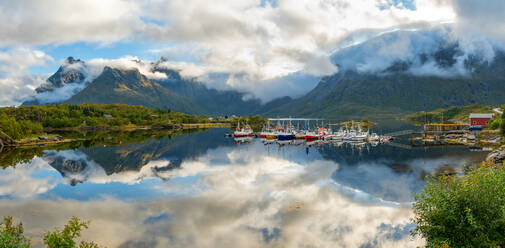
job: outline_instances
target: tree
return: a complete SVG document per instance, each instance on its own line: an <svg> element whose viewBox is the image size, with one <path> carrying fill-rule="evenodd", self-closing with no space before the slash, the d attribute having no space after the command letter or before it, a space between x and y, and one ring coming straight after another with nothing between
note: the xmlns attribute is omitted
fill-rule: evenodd
<svg viewBox="0 0 505 248"><path fill-rule="evenodd" d="M12 220L12 217L8 216L9 217L4 217L3 223L0 223L0 248L29 248L30 244L23 234L24 230L22 223L15 225Z"/></svg>
<svg viewBox="0 0 505 248"><path fill-rule="evenodd" d="M446 176L430 179L421 193L416 195L413 209L415 216L413 220L418 224L413 235L419 235L425 238L427 242L427 247L505 247L505 169L491 166L482 166L467 173L463 176Z"/></svg>
<svg viewBox="0 0 505 248"><path fill-rule="evenodd" d="M99 246L93 242L89 242L81 241L78 247L75 240L81 236L81 232L83 228L87 229L90 222L80 221L80 219L74 216L69 221L62 230L56 229L52 232L48 232L44 237L44 244L49 248L98 248Z"/></svg>
<svg viewBox="0 0 505 248"><path fill-rule="evenodd" d="M495 129L501 128L501 121L502 119L497 118L493 120L489 123L489 129L492 130L497 130Z"/></svg>

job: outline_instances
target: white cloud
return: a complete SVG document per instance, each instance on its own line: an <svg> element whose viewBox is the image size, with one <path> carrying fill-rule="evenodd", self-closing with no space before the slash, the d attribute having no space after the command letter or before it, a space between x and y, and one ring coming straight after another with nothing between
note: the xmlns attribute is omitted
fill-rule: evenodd
<svg viewBox="0 0 505 248"><path fill-rule="evenodd" d="M15 166L17 167L10 167L3 169L0 174L0 196L6 196L18 199L35 197L40 194L46 193L57 185L58 181L57 179L51 177L37 178L32 177L32 173L39 172L39 173L43 170L47 170L46 164L44 162L41 158L35 157L29 164L22 163Z"/></svg>
<svg viewBox="0 0 505 248"><path fill-rule="evenodd" d="M248 89L254 96L266 99L287 95L297 95L288 86L293 80L285 77L296 73L307 74L313 76L323 76L337 72L337 67L332 64L329 57L333 47L347 38L351 33L366 30L388 29L397 26L416 26L426 23L453 20L454 14L450 8L428 0L417 1L416 10L411 10L382 1L375 0L355 1L312 1L284 0L277 1L275 7L268 4L264 7L260 6L258 1L233 1L175 0L167 1L162 7L149 1L147 15L168 24L164 25L151 24L146 26L146 33L154 39L162 41L190 42L206 52L195 63L177 64L181 66L188 65L189 69L183 69L183 73L196 74L202 78L212 78L212 73L226 73L219 77L221 81L218 88L215 83L209 84L217 89L227 87ZM286 90L265 98L259 89L274 83L283 85ZM316 84L309 82L307 88L312 88ZM155 1L159 4L164 1Z"/></svg>
<svg viewBox="0 0 505 248"><path fill-rule="evenodd" d="M158 48L169 42L166 48L151 51L160 55L167 55L173 68L180 69L185 76L196 77L211 87L219 89L237 89L266 100L285 95L297 96L314 87L319 77L335 73L338 69L330 60L331 54L342 47L362 42L380 33L398 29L424 29L434 23L453 23L456 28L452 38L459 40L465 52L480 51L490 61L494 56L493 47L505 43L505 28L502 19L503 1L497 0L483 1L459 0L417 0L413 2L415 9L405 8L404 4L388 0L277 0L273 6L269 0L263 7L260 0L230 1L183 0L105 1L92 0L76 1L52 0L48 1L23 0L19 1L5 1L0 3L0 47L12 45L71 44L75 42L91 42L106 44L126 40L133 42L144 40L156 43ZM41 77L27 75L15 77L0 77L3 86L14 85L12 92L20 92L18 88L32 88L41 82ZM405 47L395 43L387 46L390 51L402 52ZM314 80L294 80L297 74L315 78ZM18 104L18 100L7 99L0 104ZM95 63L116 63L97 59ZM419 68L415 73L422 72L425 68ZM161 75L146 75L154 78ZM28 85L17 85L21 81ZM129 66L118 61L121 66ZM26 89L22 95L29 94ZM208 83L203 79L212 79Z"/></svg>
<svg viewBox="0 0 505 248"><path fill-rule="evenodd" d="M184 161L180 169L165 171L175 180L179 178L196 178L196 183L188 183L188 187L200 186L198 193L171 198L164 197L154 201L129 200L123 201L107 198L80 201L58 198L51 201L28 199L23 201L1 200L0 215L16 215L24 221L27 232L40 234L49 225L62 225L70 216L78 214L81 219L92 220L91 228L83 233L84 237L110 247L119 247L138 242L138 247L306 247L359 247L370 243L374 247L417 247L423 244L423 240L410 238L409 232L412 213L408 204L391 204L370 193L353 188L344 195L344 187L329 179L334 172L339 172L339 165L332 161L324 160L298 161L286 158L303 150L294 150L276 153L266 156L258 156L258 151L265 152L263 144L258 142L248 147L222 147L208 151L208 155ZM131 172L123 172L111 175L108 180L99 170L84 171L87 182L103 183L136 181ZM172 193L177 184L168 182L154 184L152 189ZM408 184L420 178L399 176L406 179L399 182L396 190L403 191ZM79 160L87 159L83 154L55 152L56 154ZM384 166L375 166L373 173L391 169ZM147 167L156 166L157 162L151 162ZM359 195L360 199L354 199L352 195ZM137 174L148 171L143 168Z"/></svg>
<svg viewBox="0 0 505 248"><path fill-rule="evenodd" d="M183 68L184 73L192 74L197 73L203 78L220 78L220 83L210 83L211 87L218 85L224 88L247 89L252 95L263 98L264 93L256 90L272 84L285 85L284 90L264 99L285 95L300 95L299 91L291 91L291 85L300 83L287 76L302 74L318 77L334 73L338 69L330 61L331 50L352 33L365 30L386 29L397 26L419 25L420 23L453 20L454 14L450 8L438 6L436 0L418 0L414 11L384 0L366 0L362 1L344 0L280 0L273 6L267 1L263 7L260 0L232 1L181 0L109 1L87 0L79 1L52 0L48 1L22 0L18 1L5 1L0 3L0 46L13 45L70 44L76 42L94 42L102 44L125 40L135 41L147 39L162 44L169 41L176 46L189 43L198 54L191 54L194 63L188 63L189 68ZM189 51L185 48L175 52L159 49L175 58L183 57ZM309 89L316 84L312 81L296 88ZM210 74L221 73L219 77ZM4 80L3 84L13 84Z"/></svg>
<svg viewBox="0 0 505 248"><path fill-rule="evenodd" d="M21 0L17 1L0 1L0 45L11 45L26 44L30 45L51 44L66 44L80 41L91 42L108 43L127 38L131 38L142 25L140 18L140 9L133 1L111 0L104 1L98 0L84 0L78 1L56 0L45 1L31 0Z"/></svg>
<svg viewBox="0 0 505 248"><path fill-rule="evenodd" d="M27 97L34 94L34 90L45 81L43 75L35 75L28 71L28 68L32 66L45 66L52 62L53 60L50 56L41 51L23 47L13 47L4 52L0 52L0 106L10 106L19 105Z"/></svg>

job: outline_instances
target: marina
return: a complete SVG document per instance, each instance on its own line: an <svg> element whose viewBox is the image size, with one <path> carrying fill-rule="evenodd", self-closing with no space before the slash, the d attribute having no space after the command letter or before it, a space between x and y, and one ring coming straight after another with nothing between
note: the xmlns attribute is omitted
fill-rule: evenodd
<svg viewBox="0 0 505 248"><path fill-rule="evenodd" d="M276 119L276 124L272 128L270 121L265 125L259 133L254 133L252 129L249 125L239 123L231 136L235 137L236 142L249 142L252 137L259 137L264 143L295 144L301 144L305 143L309 144L334 141L336 142L357 143L369 143L388 142L393 137L379 135L375 132L371 132L370 129L364 130L359 123L355 124L353 121L351 125L341 126L338 130L334 130L335 124L324 124L321 119L297 119L284 118L282 119ZM300 128L300 121L303 121L304 129ZM293 125L292 121L297 121L297 126ZM311 121L316 121L315 125L311 125ZM319 124L319 120L321 120L321 124Z"/></svg>

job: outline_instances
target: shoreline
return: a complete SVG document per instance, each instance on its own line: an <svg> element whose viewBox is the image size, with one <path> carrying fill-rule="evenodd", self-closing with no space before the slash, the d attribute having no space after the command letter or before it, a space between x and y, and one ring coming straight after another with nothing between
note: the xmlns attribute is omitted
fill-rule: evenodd
<svg viewBox="0 0 505 248"><path fill-rule="evenodd" d="M183 124L185 123L173 125L172 124L143 126L115 126L111 127L107 126L84 126L68 128L44 128L44 132L73 131L81 132L94 131L102 131L106 132L111 131L121 131L130 132L135 131L158 130L174 131L179 130L185 130L205 128L230 128L232 123L201 123ZM41 135L38 139L25 142L21 140L13 140L9 138L9 143L0 143L0 153L5 148L11 148L40 146L53 145L85 140L87 139L65 139L60 136L52 137L48 137L45 135Z"/></svg>

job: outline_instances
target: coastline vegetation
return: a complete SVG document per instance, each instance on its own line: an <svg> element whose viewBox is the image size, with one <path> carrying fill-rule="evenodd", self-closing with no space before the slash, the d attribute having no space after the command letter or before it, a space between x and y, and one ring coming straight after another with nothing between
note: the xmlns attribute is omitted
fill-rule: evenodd
<svg viewBox="0 0 505 248"><path fill-rule="evenodd" d="M196 123L210 123L209 117L191 115L168 110L147 108L142 106L137 106L122 104L84 104L74 105L58 104L60 105L40 106L30 106L10 107L0 108L0 130L12 139L17 140L34 137L44 134L44 130L51 129L67 129L81 127L122 127L126 129L134 129L139 126L172 126Z"/></svg>
<svg viewBox="0 0 505 248"><path fill-rule="evenodd" d="M88 229L90 222L88 221L82 221L78 218L74 216L68 222L61 230L57 228L53 231L49 231L44 235L43 240L44 245L48 248L99 248L100 246L94 242L83 241L79 242L76 240L81 237L81 233L84 229ZM5 248L27 248L31 247L29 240L25 237L24 232L23 224L19 223L15 224L11 216L6 216L0 224L0 247Z"/></svg>
<svg viewBox="0 0 505 248"><path fill-rule="evenodd" d="M412 234L419 235L425 239L428 247L505 247L505 170L502 165L497 165L487 162L477 168L468 169L463 175L446 175L430 178L423 191L415 196L415 201L413 205L414 218L412 219L418 224Z"/></svg>
<svg viewBox="0 0 505 248"><path fill-rule="evenodd" d="M497 107L503 108L504 106L492 106L476 104L464 106L455 106L447 108L442 108L431 111L425 112L419 112L408 115L403 118L417 124L430 123L460 123L469 121L469 117L470 113L494 113L493 109Z"/></svg>

